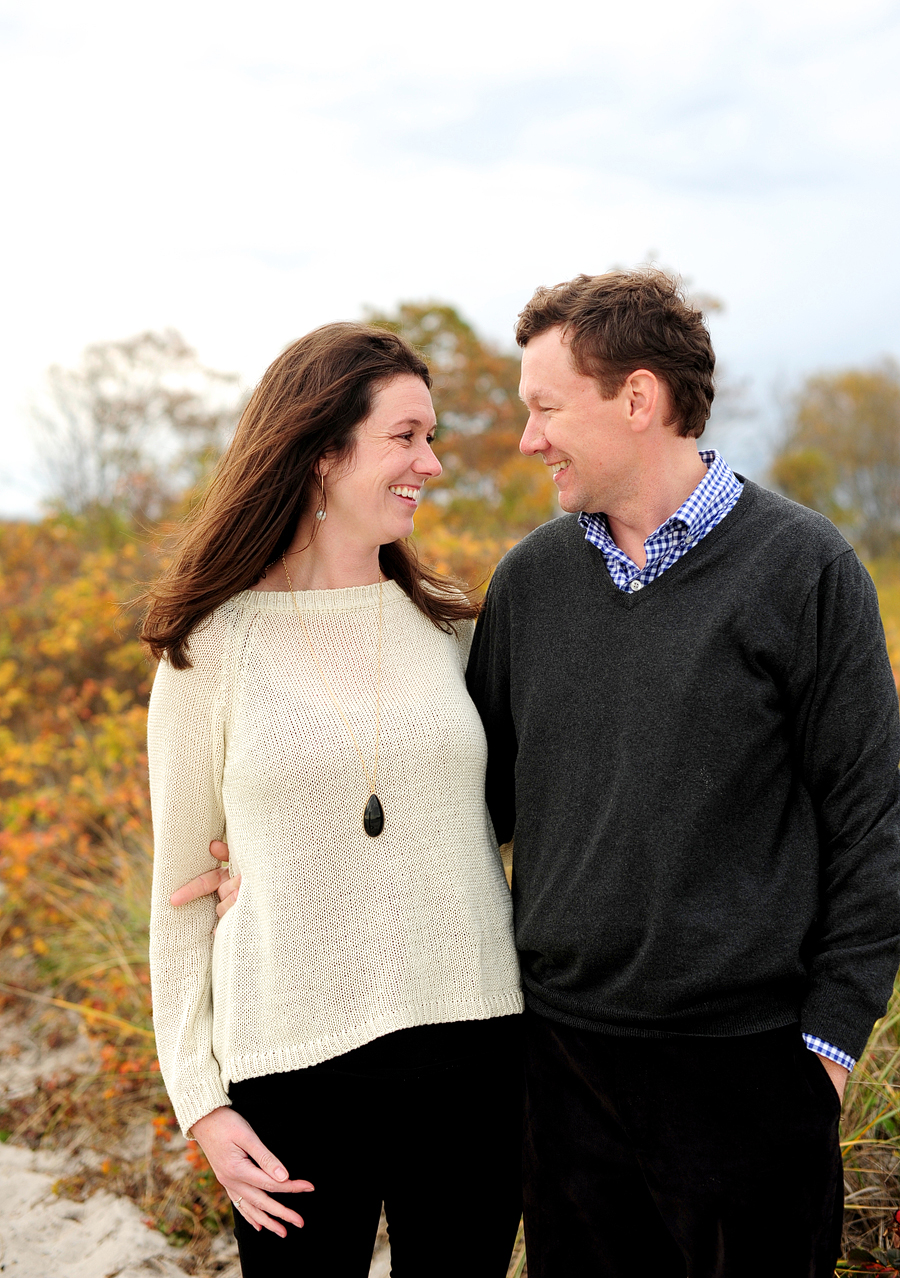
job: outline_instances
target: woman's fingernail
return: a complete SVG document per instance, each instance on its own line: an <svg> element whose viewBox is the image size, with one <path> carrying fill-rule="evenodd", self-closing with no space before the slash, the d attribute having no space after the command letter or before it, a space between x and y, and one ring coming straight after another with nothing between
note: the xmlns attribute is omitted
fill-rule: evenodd
<svg viewBox="0 0 900 1278"><path fill-rule="evenodd" d="M278 1166L273 1173L275 1180L283 1181L288 1179L288 1174L285 1168Z"/></svg>

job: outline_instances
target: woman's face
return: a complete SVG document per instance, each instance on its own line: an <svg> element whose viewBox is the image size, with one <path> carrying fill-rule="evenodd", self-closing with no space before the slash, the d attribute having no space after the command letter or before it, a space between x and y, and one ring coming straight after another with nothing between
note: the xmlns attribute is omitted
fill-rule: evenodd
<svg viewBox="0 0 900 1278"><path fill-rule="evenodd" d="M411 535L414 516L426 480L440 475L442 468L432 449L436 420L429 391L422 380L412 375L397 376L374 393L370 415L357 427L354 451L344 461L331 464L325 459L319 464L326 492L328 531L333 534L340 530L344 535L377 547Z"/></svg>

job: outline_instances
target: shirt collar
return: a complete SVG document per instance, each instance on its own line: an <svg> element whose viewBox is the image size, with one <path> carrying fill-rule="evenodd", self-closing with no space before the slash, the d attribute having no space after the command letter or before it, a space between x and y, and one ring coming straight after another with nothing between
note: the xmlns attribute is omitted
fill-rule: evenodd
<svg viewBox="0 0 900 1278"><path fill-rule="evenodd" d="M736 492L740 492L742 485L716 449L700 450L699 455L707 467L706 473L697 486L675 512L656 529L646 541L648 542L677 523L685 528L692 540L702 535L723 505L734 502ZM614 548L605 512L581 512L578 517L579 524L586 529L591 528Z"/></svg>

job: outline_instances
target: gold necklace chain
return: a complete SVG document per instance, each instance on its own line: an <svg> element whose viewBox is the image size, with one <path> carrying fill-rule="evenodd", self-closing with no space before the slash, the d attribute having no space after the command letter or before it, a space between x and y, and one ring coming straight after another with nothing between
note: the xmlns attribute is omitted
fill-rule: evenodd
<svg viewBox="0 0 900 1278"><path fill-rule="evenodd" d="M351 726L341 707L315 651L303 614L298 604L284 553L281 557L292 600L313 660L334 706L349 734L361 762L370 790L370 799L366 806L363 819L365 832L374 838L382 831L384 819L383 809L376 792L379 760L380 730L380 694L381 682L383 577L379 566L379 600L378 623L375 748L373 773L371 777L362 751Z"/></svg>

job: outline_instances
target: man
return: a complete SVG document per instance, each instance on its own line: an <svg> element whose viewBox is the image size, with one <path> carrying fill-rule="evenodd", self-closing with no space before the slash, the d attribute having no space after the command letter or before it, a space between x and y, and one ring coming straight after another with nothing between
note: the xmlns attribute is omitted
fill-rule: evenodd
<svg viewBox="0 0 900 1278"><path fill-rule="evenodd" d="M520 316L516 337L523 348L521 394L530 412L520 448L548 465L565 515L530 534L498 565L475 636L467 677L489 738L488 801L500 842L515 836L513 893L527 1009L526 1237L530 1278L631 1275L642 1262L657 1276L832 1275L840 1241L843 1196L838 1127L842 1087L890 993L900 954L900 812L898 707L872 583L850 547L826 519L734 475L717 453L696 451L713 397L714 355L701 317L665 274L651 270L584 277L536 293Z"/></svg>

